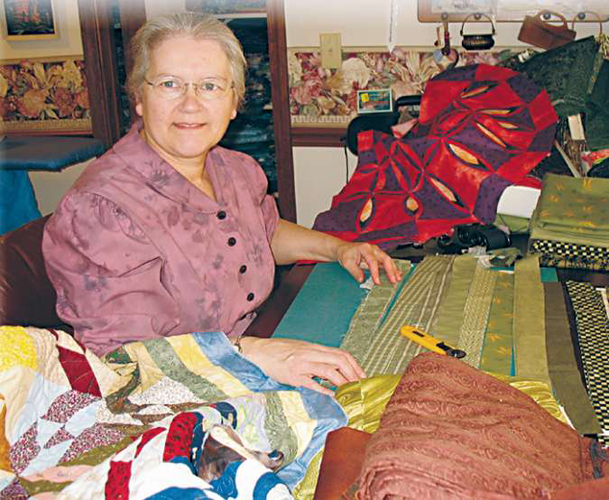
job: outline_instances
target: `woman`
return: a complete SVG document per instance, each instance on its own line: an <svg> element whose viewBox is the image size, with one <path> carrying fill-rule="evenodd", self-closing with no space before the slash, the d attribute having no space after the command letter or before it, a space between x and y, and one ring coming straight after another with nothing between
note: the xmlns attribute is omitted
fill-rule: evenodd
<svg viewBox="0 0 609 500"><path fill-rule="evenodd" d="M133 38L134 66L127 83L139 118L129 133L104 156L90 164L60 204L44 230L43 248L48 274L58 294L57 314L75 329L75 336L100 357L127 342L199 331L224 331L247 358L279 382L331 393L312 379L317 376L339 385L365 376L353 357L344 351L293 340L239 338L254 316L255 309L267 298L273 286L274 266L292 263L303 259L340 262L359 282L363 279L362 265L367 265L377 284L381 266L393 283L401 278L392 260L376 246L350 243L279 219L274 200L266 194L266 177L252 157L217 146L244 97L245 60L238 41L224 24L212 17L186 13L149 20Z"/></svg>

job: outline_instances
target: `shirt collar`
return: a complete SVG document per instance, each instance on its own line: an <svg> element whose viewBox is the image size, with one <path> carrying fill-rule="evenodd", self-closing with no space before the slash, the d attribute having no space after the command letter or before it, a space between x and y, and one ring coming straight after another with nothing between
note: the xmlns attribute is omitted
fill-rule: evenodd
<svg viewBox="0 0 609 500"><path fill-rule="evenodd" d="M206 213L214 213L219 209L218 204L197 188L151 148L141 136L140 132L143 128L143 122L140 118L132 126L128 134L115 144L112 149L130 168L138 172L149 185L166 196L174 200ZM216 178L212 173L223 162L219 155L213 149L207 154L206 166L211 178ZM220 202L220 193L216 191L216 195Z"/></svg>

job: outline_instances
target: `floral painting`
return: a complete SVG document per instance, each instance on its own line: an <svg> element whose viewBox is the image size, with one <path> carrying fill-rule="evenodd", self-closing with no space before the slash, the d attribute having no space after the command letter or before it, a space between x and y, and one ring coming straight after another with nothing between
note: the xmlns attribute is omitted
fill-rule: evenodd
<svg viewBox="0 0 609 500"><path fill-rule="evenodd" d="M17 132L72 133L76 132L91 133L91 119L84 64L82 59L67 58L59 61L47 61L27 60L15 63L0 64L0 133Z"/></svg>
<svg viewBox="0 0 609 500"><path fill-rule="evenodd" d="M288 55L291 117L293 125L332 126L345 126L357 113L357 94L359 90L391 89L394 100L402 96L423 94L426 81L452 65L447 59L437 61L432 51L424 51L396 47L392 52L373 50L344 50L342 66L337 69L326 69L321 66L321 56L319 52L300 49L290 49ZM495 64L514 55L515 51L510 49L493 51L475 52L460 51L457 66L480 63Z"/></svg>
<svg viewBox="0 0 609 500"><path fill-rule="evenodd" d="M25 40L54 38L58 36L53 8L52 0L3 0L8 40Z"/></svg>

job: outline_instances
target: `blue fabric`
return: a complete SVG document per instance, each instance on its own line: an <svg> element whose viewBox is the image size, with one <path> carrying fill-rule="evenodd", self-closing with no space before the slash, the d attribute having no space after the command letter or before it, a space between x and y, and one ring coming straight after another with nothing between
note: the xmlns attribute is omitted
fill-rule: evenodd
<svg viewBox="0 0 609 500"><path fill-rule="evenodd" d="M31 182L27 171L4 171L0 170L0 234L16 229L24 224L41 216Z"/></svg>
<svg viewBox="0 0 609 500"><path fill-rule="evenodd" d="M339 404L331 397L309 389L300 387L296 388L282 384L270 378L256 365L252 363L238 353L224 334L220 332L198 332L193 334L195 340L210 361L230 373L250 390L256 392L266 392L282 390L294 390L300 393L303 405L309 417L316 422L309 444L299 457L277 472L277 477L291 488L297 485L303 478L311 461L323 446L328 432L347 425L347 417ZM358 308L359 301L353 305ZM357 283L351 279L359 290Z"/></svg>
<svg viewBox="0 0 609 500"><path fill-rule="evenodd" d="M309 341L328 346L339 347L349 327L350 320L360 303L367 293L344 268L337 263L317 263L314 268L273 334L273 338L289 338Z"/></svg>
<svg viewBox="0 0 609 500"><path fill-rule="evenodd" d="M102 154L105 148L102 142L94 138L73 136L9 136L0 143L0 170L43 170L58 171L67 166L82 162Z"/></svg>

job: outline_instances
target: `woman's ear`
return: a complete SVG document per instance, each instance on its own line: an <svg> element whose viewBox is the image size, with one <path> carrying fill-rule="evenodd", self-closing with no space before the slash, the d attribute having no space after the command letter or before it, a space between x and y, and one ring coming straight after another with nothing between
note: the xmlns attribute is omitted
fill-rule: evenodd
<svg viewBox="0 0 609 500"><path fill-rule="evenodd" d="M137 115L141 117L143 116L143 107L141 102L138 97L138 99L134 108Z"/></svg>

